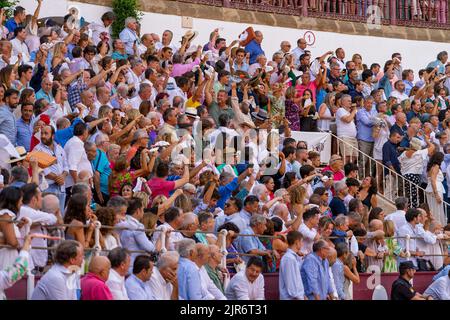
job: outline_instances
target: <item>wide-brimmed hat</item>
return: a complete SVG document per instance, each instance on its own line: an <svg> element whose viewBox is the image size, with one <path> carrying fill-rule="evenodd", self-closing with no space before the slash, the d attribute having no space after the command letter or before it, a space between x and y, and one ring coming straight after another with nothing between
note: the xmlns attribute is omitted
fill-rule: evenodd
<svg viewBox="0 0 450 320"><path fill-rule="evenodd" d="M248 120L244 120L239 124L242 126L248 126L248 127L253 129L256 128L253 122L252 122Z"/></svg>
<svg viewBox="0 0 450 320"><path fill-rule="evenodd" d="M196 118L198 116L197 111L195 108L186 108L185 113L186 116Z"/></svg>
<svg viewBox="0 0 450 320"><path fill-rule="evenodd" d="M10 141L5 135L1 134L0 135L0 150L2 150L6 151L9 155L9 157L16 157L16 158L20 157L20 155L14 147L12 143Z"/></svg>
<svg viewBox="0 0 450 320"><path fill-rule="evenodd" d="M259 112L258 113L254 112L251 113L251 116L256 119L261 121L265 121L269 119L268 114L266 110L260 108Z"/></svg>
<svg viewBox="0 0 450 320"><path fill-rule="evenodd" d="M199 33L196 31L189 30L187 31L186 32L182 38L182 39L186 39L189 42L196 38L197 37ZM181 40L180 42L182 42Z"/></svg>
<svg viewBox="0 0 450 320"><path fill-rule="evenodd" d="M27 154L28 154L26 150L23 146L19 146L15 148L15 149L19 155L19 157L12 157L10 161L7 162L9 163L13 163L21 161L25 159Z"/></svg>

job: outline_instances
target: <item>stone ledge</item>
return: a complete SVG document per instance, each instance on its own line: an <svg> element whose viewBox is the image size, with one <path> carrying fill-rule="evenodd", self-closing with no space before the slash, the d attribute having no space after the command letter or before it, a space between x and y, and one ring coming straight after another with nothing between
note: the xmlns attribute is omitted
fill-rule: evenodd
<svg viewBox="0 0 450 320"><path fill-rule="evenodd" d="M377 30L372 30L368 28L366 24L356 22L295 16L291 16L253 11L247 11L213 6L194 4L169 0L140 0L140 9L145 12L151 12L163 14L188 16L197 18L253 24L257 24L298 29L305 29L354 35L361 35L412 40L443 42L450 42L450 32L447 30L420 28L396 26L382 26ZM105 6L111 6L113 0L77 0L80 2Z"/></svg>

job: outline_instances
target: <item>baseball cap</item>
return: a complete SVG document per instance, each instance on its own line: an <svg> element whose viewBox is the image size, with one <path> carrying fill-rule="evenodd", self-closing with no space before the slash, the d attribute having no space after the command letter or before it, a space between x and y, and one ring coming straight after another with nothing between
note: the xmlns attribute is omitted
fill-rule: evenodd
<svg viewBox="0 0 450 320"><path fill-rule="evenodd" d="M417 270L419 269L415 266L414 265L412 261L404 261L399 264L399 271L410 269L414 269Z"/></svg>

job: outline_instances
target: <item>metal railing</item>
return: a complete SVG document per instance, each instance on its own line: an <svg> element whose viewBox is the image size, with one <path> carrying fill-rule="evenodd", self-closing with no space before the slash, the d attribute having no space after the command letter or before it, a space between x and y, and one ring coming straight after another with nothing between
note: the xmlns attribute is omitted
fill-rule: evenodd
<svg viewBox="0 0 450 320"><path fill-rule="evenodd" d="M306 0L171 0L174 1L184 2L244 10L265 12L279 14L340 20L385 25L398 25L414 27L446 29L450 27L448 15L448 0L427 0L423 1L419 0Z"/></svg>
<svg viewBox="0 0 450 320"><path fill-rule="evenodd" d="M433 193L426 192L424 188L417 184L409 180L402 175L381 163L381 161L375 159L331 132L329 132L331 136L337 140L338 148L338 152L343 158L345 162L347 156L352 156L354 151L358 152L356 158L358 162L359 170L358 174L360 180L368 176L375 178L377 180L378 192L383 198L394 204L396 198L400 197L400 196L408 198L409 204L414 207L416 207L421 203L425 203L429 205L431 199L437 200ZM442 205L444 212L445 225L448 220L448 212L450 207L450 203L442 199ZM349 149L353 151L349 155L345 152ZM341 144L345 146L341 149Z"/></svg>

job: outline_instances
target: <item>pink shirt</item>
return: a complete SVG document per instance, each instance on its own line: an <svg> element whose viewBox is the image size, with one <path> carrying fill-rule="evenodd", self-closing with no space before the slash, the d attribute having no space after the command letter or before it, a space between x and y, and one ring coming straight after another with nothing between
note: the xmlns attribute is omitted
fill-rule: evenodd
<svg viewBox="0 0 450 320"><path fill-rule="evenodd" d="M345 178L344 172L342 170L336 171L336 172L332 170L330 166L325 166L327 167L323 168L322 172L328 171L332 171L333 173L333 178L334 182L340 181L341 180Z"/></svg>
<svg viewBox="0 0 450 320"><path fill-rule="evenodd" d="M306 89L308 89L312 91L312 100L316 101L316 97L317 85L315 81L311 81L308 85L300 84L295 87L297 95L301 97Z"/></svg>
<svg viewBox="0 0 450 320"><path fill-rule="evenodd" d="M104 280L95 274L89 273L81 279L81 300L113 300L113 297L111 293Z"/></svg>
<svg viewBox="0 0 450 320"><path fill-rule="evenodd" d="M162 178L157 177L153 177L155 178L150 179L147 183L152 192L152 197L154 198L159 195L163 195L167 197L169 197L169 192L175 189L175 181L168 181Z"/></svg>
<svg viewBox="0 0 450 320"><path fill-rule="evenodd" d="M173 65L173 69L171 75L173 77L181 76L187 72L191 71L193 67L200 64L200 60L201 59L197 58L191 63L187 64L175 64Z"/></svg>

